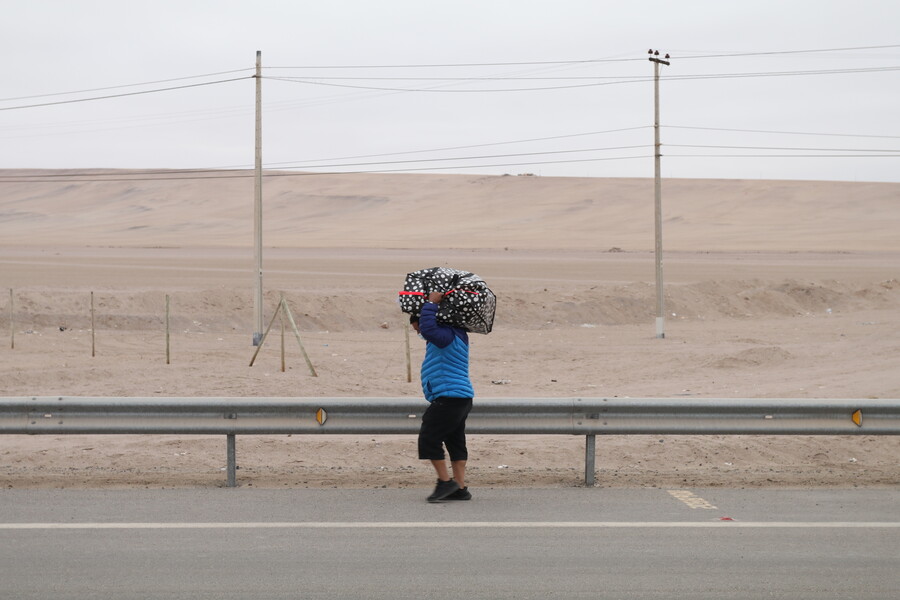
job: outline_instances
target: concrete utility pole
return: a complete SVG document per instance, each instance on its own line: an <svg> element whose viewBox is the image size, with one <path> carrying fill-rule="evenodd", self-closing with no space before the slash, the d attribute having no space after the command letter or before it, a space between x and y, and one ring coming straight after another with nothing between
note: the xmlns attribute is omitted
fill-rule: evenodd
<svg viewBox="0 0 900 600"><path fill-rule="evenodd" d="M254 309L255 331L253 337L253 346L259 346L264 326L262 280L262 147L261 98L261 51L256 52L256 113L255 136L255 192L254 215L254 250L256 275L255 280Z"/></svg>
<svg viewBox="0 0 900 600"><path fill-rule="evenodd" d="M655 114L654 125L655 147L655 249L656 271L657 310L656 323L656 337L661 339L665 337L665 314L663 284L662 249L661 172L661 150L659 126L659 80L660 64L669 65L669 55L665 54L665 59L659 58L659 51L651 50L649 60L654 63L654 108Z"/></svg>

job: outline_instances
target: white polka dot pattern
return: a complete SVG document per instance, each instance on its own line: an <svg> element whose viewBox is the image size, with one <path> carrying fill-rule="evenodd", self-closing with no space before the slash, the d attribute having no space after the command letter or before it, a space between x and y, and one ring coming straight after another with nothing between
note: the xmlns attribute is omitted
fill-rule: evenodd
<svg viewBox="0 0 900 600"><path fill-rule="evenodd" d="M407 274L403 290L399 294L399 303L403 312L418 316L429 292L443 292L445 296L440 305L437 317L440 322L459 327L473 333L487 334L492 330L496 307L496 297L483 280L473 273L444 267L432 267Z"/></svg>

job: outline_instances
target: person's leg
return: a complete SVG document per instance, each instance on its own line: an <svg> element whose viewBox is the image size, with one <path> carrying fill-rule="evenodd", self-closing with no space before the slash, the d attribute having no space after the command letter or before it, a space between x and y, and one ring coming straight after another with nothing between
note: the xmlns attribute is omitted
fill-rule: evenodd
<svg viewBox="0 0 900 600"><path fill-rule="evenodd" d="M458 416L459 420L457 427L446 436L445 442L450 458L452 471L454 480L459 484L460 488L466 488L465 478L466 464L468 456L465 431L466 425L466 420L472 406L472 399L468 399L460 403Z"/></svg>
<svg viewBox="0 0 900 600"><path fill-rule="evenodd" d="M454 476L458 473L465 481L465 464L454 464L467 459L465 440L465 420L471 408L472 399L439 398L434 400L423 415L419 438L419 458L430 461L438 476L438 482L434 491L428 498L429 502L438 502L460 489L461 485L458 481L450 477L445 458L444 449L445 444L450 456Z"/></svg>
<svg viewBox="0 0 900 600"><path fill-rule="evenodd" d="M471 408L471 399L439 398L432 402L423 414L418 440L418 454L420 459L430 461L442 481L450 478L445 461L444 445L446 445L451 461L467 459L465 440L465 420Z"/></svg>
<svg viewBox="0 0 900 600"><path fill-rule="evenodd" d="M450 475L448 471L445 459L438 460L430 460L437 474L438 479L441 481L447 481L450 479ZM455 476L456 471L456 467L454 465L453 471ZM462 484L459 485L462 487Z"/></svg>
<svg viewBox="0 0 900 600"><path fill-rule="evenodd" d="M436 471L439 480L445 481L450 478L447 470L442 439L444 435L444 420L441 414L442 405L432 403L423 414L418 440L418 455L420 459L430 461Z"/></svg>
<svg viewBox="0 0 900 600"><path fill-rule="evenodd" d="M433 492L428 498L428 502L439 502L460 488L458 484L451 479L445 459L444 448L442 441L448 430L454 428L452 416L454 411L452 406L445 403L438 399L433 402L424 413L418 441L419 458L430 462L437 474L438 481Z"/></svg>
<svg viewBox="0 0 900 600"><path fill-rule="evenodd" d="M465 480L466 460L457 460L455 461L451 461L451 466L454 480L457 482L460 488L466 488ZM446 472L446 465L444 465L444 469Z"/></svg>

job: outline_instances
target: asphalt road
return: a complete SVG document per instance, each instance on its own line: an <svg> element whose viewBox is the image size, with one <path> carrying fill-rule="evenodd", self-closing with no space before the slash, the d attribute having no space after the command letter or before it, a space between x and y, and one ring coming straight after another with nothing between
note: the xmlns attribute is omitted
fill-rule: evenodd
<svg viewBox="0 0 900 600"><path fill-rule="evenodd" d="M513 599L580 598L705 598L895 599L900 589L900 489L813 490L521 489L476 490L473 502L426 504L427 490L261 490L235 489L116 491L0 490L0 597L10 599L171 598L208 599L237 598Z"/></svg>

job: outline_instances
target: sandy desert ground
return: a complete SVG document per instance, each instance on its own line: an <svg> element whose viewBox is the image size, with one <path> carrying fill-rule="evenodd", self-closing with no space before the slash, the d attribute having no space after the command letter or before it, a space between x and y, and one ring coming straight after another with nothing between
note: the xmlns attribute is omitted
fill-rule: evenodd
<svg viewBox="0 0 900 600"><path fill-rule="evenodd" d="M252 182L244 179L101 181L97 172L0 172L0 353L0 396L421 396L417 381L407 382L403 319L395 299L406 272L440 264L473 271L485 278L500 299L495 330L489 336L472 336L472 377L479 397L899 398L900 388L900 184L696 180L664 182L666 339L655 338L652 181L419 175L363 175L267 178L264 264L267 319L284 293L319 376L311 378L294 340L287 339L287 370L281 373L277 342L265 347L253 368ZM598 439L598 486L893 486L900 483L900 439L886 436L611 436ZM16 488L223 486L225 445L222 437L126 436L3 436L0 440L0 486ZM239 484L257 487L430 487L433 474L415 458L415 440L409 437L249 436L238 438ZM470 486L580 486L584 439L558 436L471 436ZM171 296L171 364L165 364L164 296ZM94 292L96 356L91 356L90 292ZM424 349L413 341L413 375Z"/></svg>

